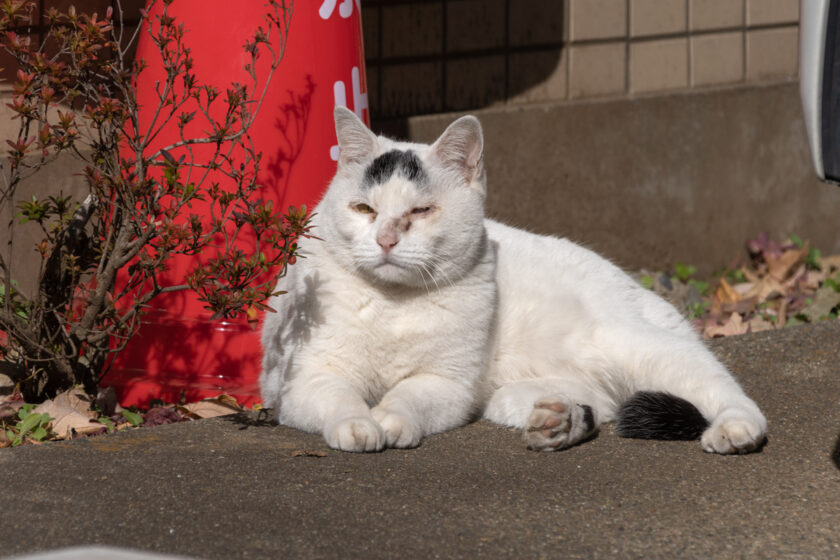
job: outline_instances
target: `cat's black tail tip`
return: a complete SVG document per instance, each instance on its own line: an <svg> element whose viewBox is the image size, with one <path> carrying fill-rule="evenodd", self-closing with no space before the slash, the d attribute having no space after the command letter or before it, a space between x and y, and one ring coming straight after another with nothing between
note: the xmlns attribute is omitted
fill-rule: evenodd
<svg viewBox="0 0 840 560"><path fill-rule="evenodd" d="M638 392L620 406L615 430L619 437L645 439L676 440L697 440L710 424L692 403L679 397L663 392Z"/></svg>

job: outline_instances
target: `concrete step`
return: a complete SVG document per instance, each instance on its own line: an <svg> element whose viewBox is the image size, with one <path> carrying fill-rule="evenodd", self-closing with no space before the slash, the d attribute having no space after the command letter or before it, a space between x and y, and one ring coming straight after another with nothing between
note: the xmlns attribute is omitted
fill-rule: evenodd
<svg viewBox="0 0 840 560"><path fill-rule="evenodd" d="M22 554L77 545L100 545L210 559L282 557L299 558L753 558L836 558L840 553L838 488L840 484L840 406L840 321L713 341L713 349L733 370L767 415L770 425L768 442L761 452L740 457L703 454L698 442L666 442L620 439L606 426L594 440L557 454L527 451L518 433L483 421L427 439L418 449L356 455L328 450L320 437L262 422L248 414L130 431L95 438L0 450L0 465L8 481L0 500L6 518L2 554Z"/></svg>

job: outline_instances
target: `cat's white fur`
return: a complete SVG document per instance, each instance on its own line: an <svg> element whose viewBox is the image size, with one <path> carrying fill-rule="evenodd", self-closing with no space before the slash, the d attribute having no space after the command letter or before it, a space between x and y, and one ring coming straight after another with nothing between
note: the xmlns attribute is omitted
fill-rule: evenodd
<svg viewBox="0 0 840 560"><path fill-rule="evenodd" d="M417 446L424 436L460 426L479 415L500 424L521 428L530 447L542 450L563 449L590 435L598 424L614 420L620 404L637 391L662 391L691 401L710 423L700 440L704 450L721 453L750 451L763 441L767 423L758 408L673 307L600 256L565 239L540 236L484 218L485 179L482 162L483 136L475 117L460 118L431 146L377 138L348 110L336 108L336 125L341 155L336 176L315 212L315 236L300 243L301 258L277 286L288 293L273 299L263 328L264 370L260 380L264 402L283 424L322 434L331 447L355 452ZM364 173L374 158L394 149L415 152L426 176L417 182L396 171L384 183L364 185Z"/></svg>

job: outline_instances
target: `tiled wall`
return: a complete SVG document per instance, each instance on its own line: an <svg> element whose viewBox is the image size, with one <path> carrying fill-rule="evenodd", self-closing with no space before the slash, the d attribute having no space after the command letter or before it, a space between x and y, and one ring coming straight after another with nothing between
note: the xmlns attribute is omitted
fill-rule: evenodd
<svg viewBox="0 0 840 560"><path fill-rule="evenodd" d="M797 78L798 0L362 0L370 105L374 119L383 119L428 113L474 109L493 105L541 102L608 96L632 96L646 93L743 83L791 81Z"/></svg>
<svg viewBox="0 0 840 560"><path fill-rule="evenodd" d="M362 0L369 100L374 119L473 109L502 104L519 104L607 96L630 96L652 92L742 83L787 81L797 78L798 0ZM32 23L17 30L21 34L40 39L41 17L51 6L65 11L71 3L82 11L103 13L116 0L37 0ZM1 77L13 78L15 65L5 60L6 54L0 50L0 67L6 68ZM136 14L144 0L121 0L127 13ZM131 17L128 26L136 25L137 17Z"/></svg>

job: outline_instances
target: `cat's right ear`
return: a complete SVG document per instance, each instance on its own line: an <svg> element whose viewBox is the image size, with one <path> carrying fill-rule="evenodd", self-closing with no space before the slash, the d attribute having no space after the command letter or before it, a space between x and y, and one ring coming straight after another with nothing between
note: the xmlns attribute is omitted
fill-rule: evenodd
<svg viewBox="0 0 840 560"><path fill-rule="evenodd" d="M479 120L470 114L458 119L448 127L437 141L432 145L432 151L442 164L459 172L466 181L471 184L476 181L483 185L483 133Z"/></svg>
<svg viewBox="0 0 840 560"><path fill-rule="evenodd" d="M377 151L377 138L354 113L345 107L337 105L334 110L334 117L339 150L339 166L362 162L368 159Z"/></svg>

